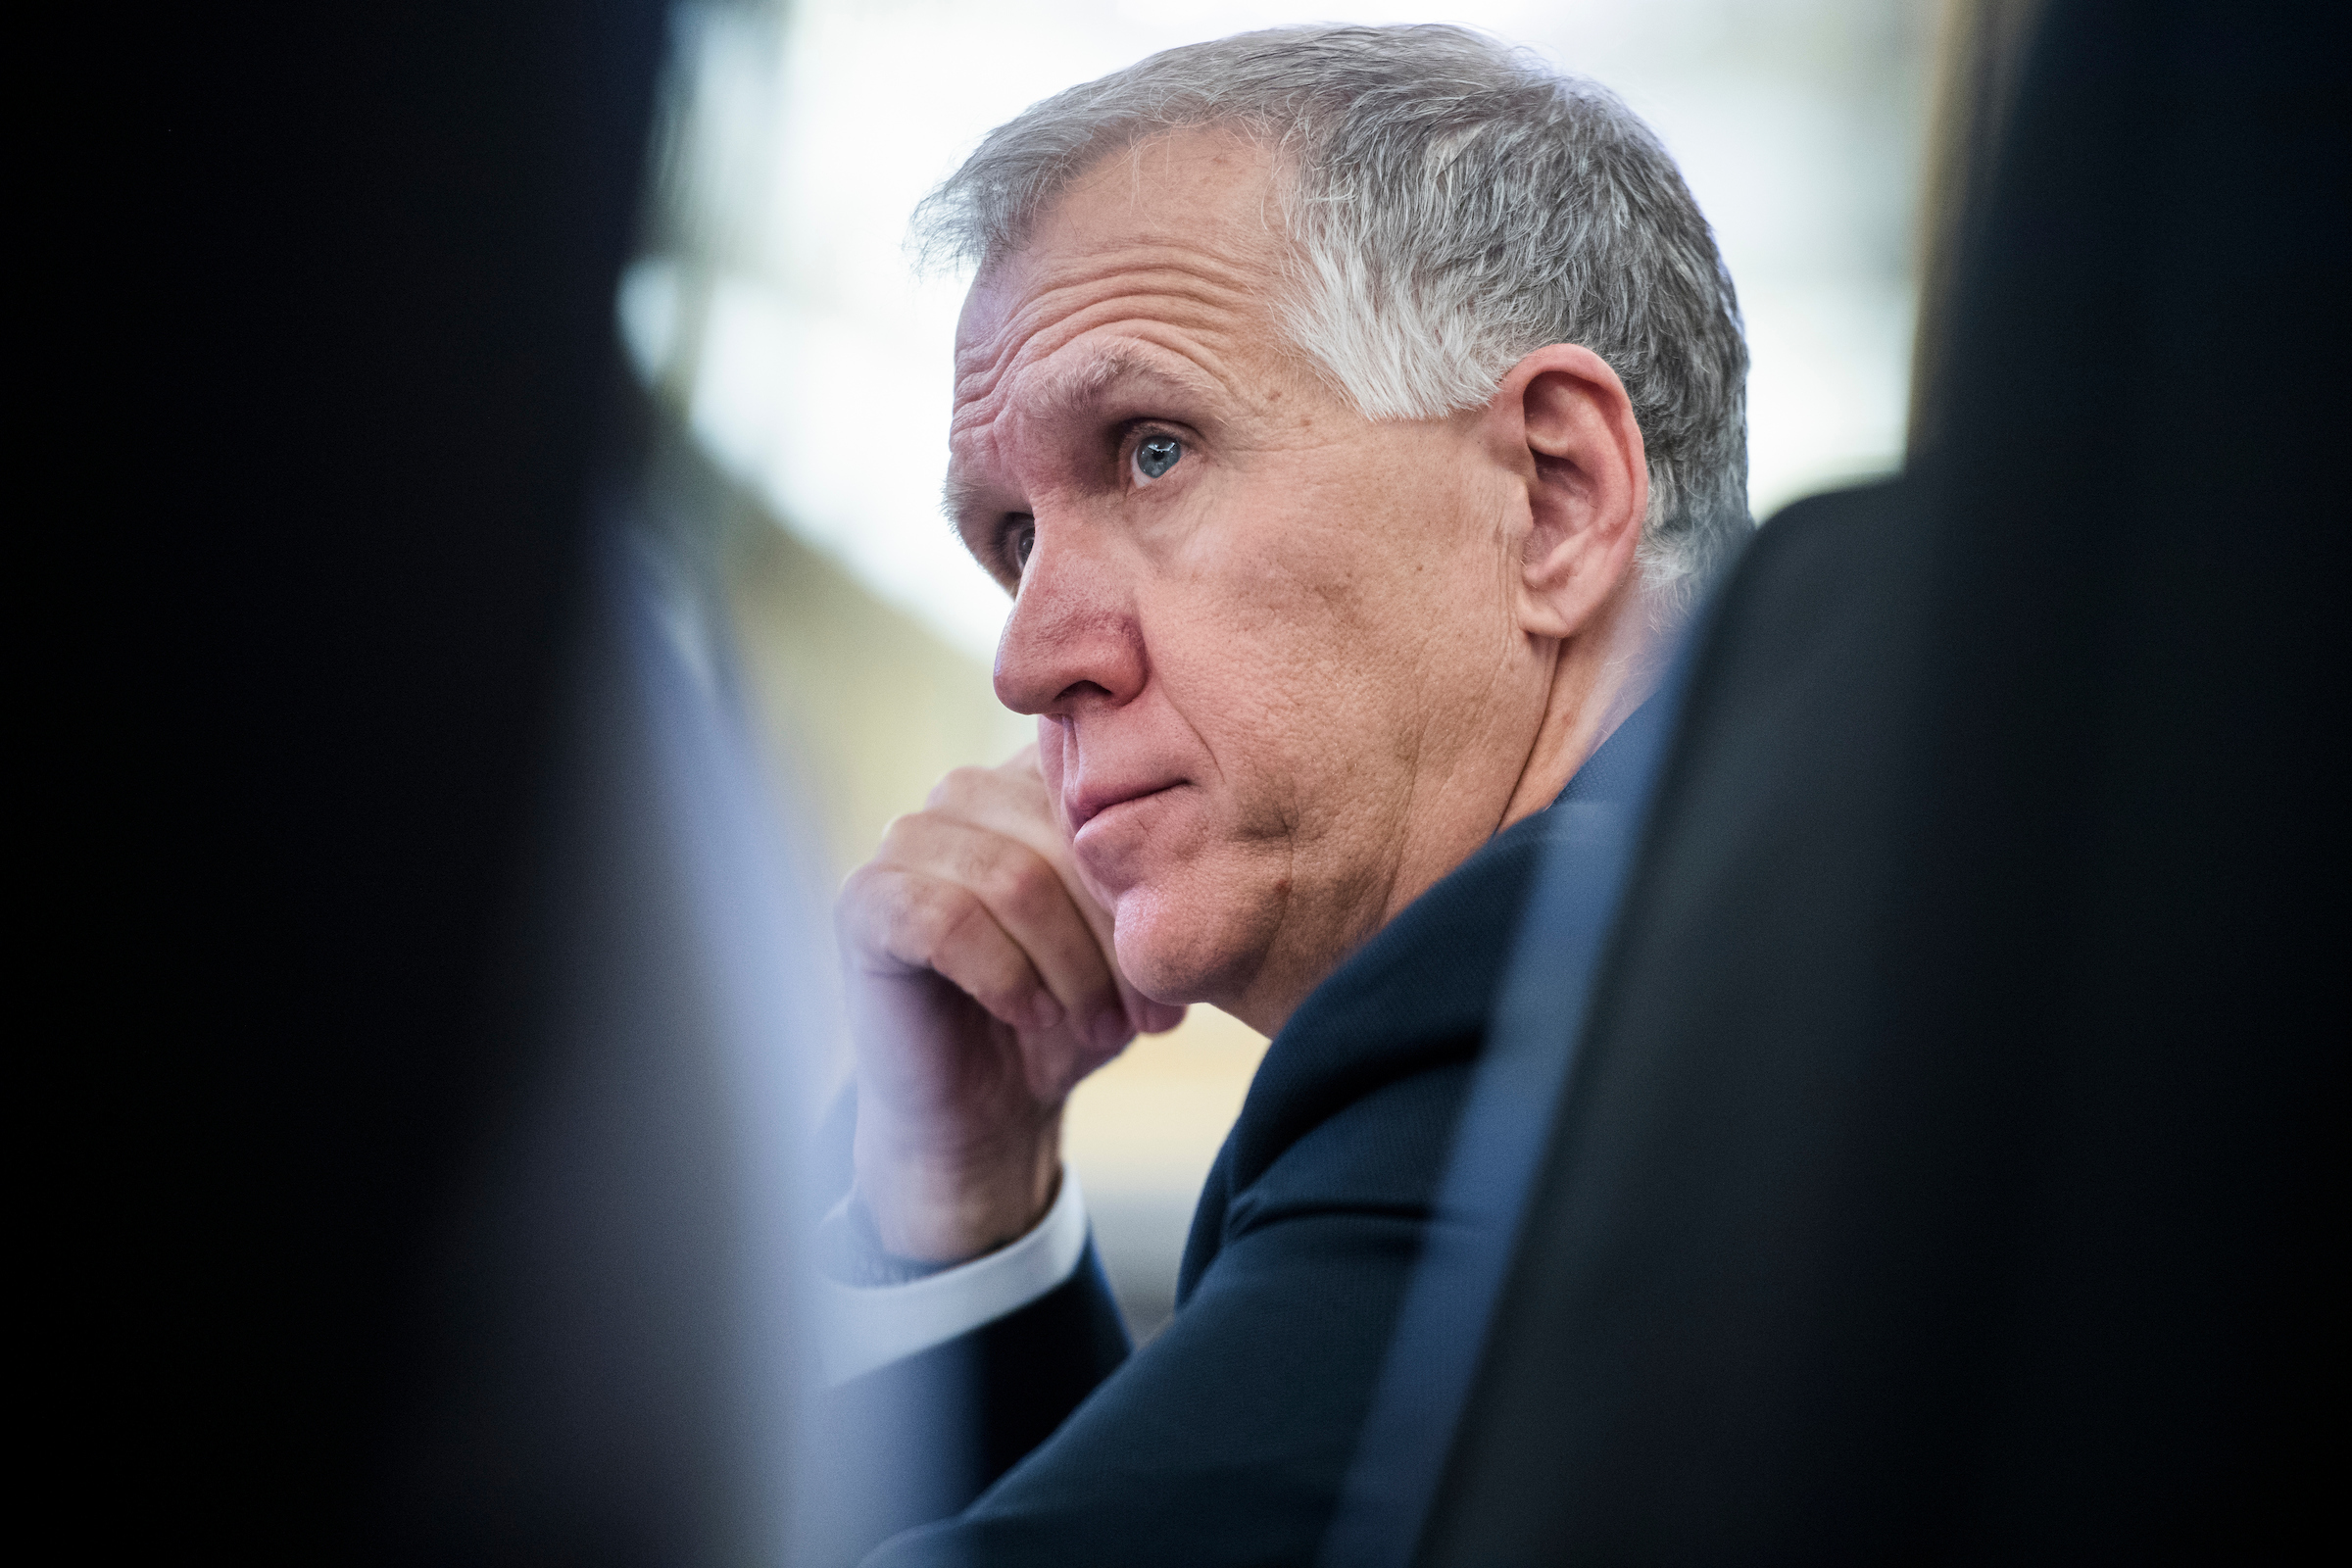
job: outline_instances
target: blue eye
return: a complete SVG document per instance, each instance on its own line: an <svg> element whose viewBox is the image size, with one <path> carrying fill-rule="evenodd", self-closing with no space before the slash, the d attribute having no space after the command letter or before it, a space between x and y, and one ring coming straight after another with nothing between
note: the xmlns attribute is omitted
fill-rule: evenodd
<svg viewBox="0 0 2352 1568"><path fill-rule="evenodd" d="M1176 465L1183 453L1182 443L1175 437L1163 434L1152 434L1144 438L1137 448L1134 461L1138 472L1147 482L1160 477Z"/></svg>

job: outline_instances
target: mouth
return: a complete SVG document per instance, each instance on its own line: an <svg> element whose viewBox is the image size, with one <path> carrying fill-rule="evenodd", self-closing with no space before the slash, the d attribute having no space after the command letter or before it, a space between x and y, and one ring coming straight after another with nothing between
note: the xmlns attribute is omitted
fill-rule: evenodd
<svg viewBox="0 0 2352 1568"><path fill-rule="evenodd" d="M1158 797L1182 786L1183 779L1168 783L1084 794L1069 803L1067 811L1073 840L1091 823L1116 808Z"/></svg>

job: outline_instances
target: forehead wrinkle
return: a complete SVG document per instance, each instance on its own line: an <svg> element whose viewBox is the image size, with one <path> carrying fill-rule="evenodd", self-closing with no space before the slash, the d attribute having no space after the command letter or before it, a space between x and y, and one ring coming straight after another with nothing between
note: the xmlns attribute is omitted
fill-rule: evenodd
<svg viewBox="0 0 2352 1568"><path fill-rule="evenodd" d="M1261 314L1270 288L1262 267L1182 245L1129 243L1064 262L1049 276L1023 290L1024 296L985 337L959 338L956 351L957 403L984 401L1024 358L1045 359L1087 331L1126 315L1209 337L1227 337L1254 314ZM1166 320L1171 309L1188 307L1233 318L1225 323ZM1097 296L1098 287L1113 279L1121 285Z"/></svg>
<svg viewBox="0 0 2352 1568"><path fill-rule="evenodd" d="M1000 405L994 409L983 407L983 400L963 398L952 418L951 435L993 424L1007 413L1023 424L1035 422L1049 427L1106 405L1114 395L1133 388L1153 389L1181 397L1205 398L1237 395L1227 378L1205 369L1190 356L1146 338L1132 338L1086 346L1077 362L1054 365L1052 355L1033 372L1040 376L1033 393L1024 388L1011 404L997 396L1004 380L992 384L987 402Z"/></svg>

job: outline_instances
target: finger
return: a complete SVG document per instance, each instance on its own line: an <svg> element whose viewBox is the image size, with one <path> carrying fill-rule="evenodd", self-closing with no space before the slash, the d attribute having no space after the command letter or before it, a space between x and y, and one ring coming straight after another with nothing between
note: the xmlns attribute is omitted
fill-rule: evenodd
<svg viewBox="0 0 2352 1568"><path fill-rule="evenodd" d="M1154 1002L1136 990L1116 961L1114 917L1087 889L1037 765L1036 748L1031 745L999 768L962 767L948 774L932 792L929 810L1018 840L1053 864L1093 934L1116 986L1130 1038L1136 1032L1160 1032L1182 1020L1182 1006Z"/></svg>
<svg viewBox="0 0 2352 1568"><path fill-rule="evenodd" d="M999 926L1022 949L1077 1027L1095 1046L1114 1051L1128 1038L1128 1019L1108 956L1056 868L1023 842L939 813L929 811L895 820L886 832L878 861L948 881L973 892L987 907Z"/></svg>
<svg viewBox="0 0 2352 1568"><path fill-rule="evenodd" d="M969 767L953 770L933 789L928 809L1013 838L1032 849L1056 869L1115 968L1112 914L1094 895L1081 876L1064 827L1037 766L1036 747L1028 746L1004 765L994 768Z"/></svg>
<svg viewBox="0 0 2352 1568"><path fill-rule="evenodd" d="M927 970L949 980L993 1016L1020 1031L1051 1031L1065 1018L1064 1010L1022 947L1004 930L983 901L968 887L895 865L869 864L854 874L845 888L838 918L850 961L880 977L897 977Z"/></svg>
<svg viewBox="0 0 2352 1568"><path fill-rule="evenodd" d="M962 767L952 770L935 785L926 803L926 809L1000 832L1026 845L1069 877L1078 896L1089 906L1095 902L1077 879L1075 863L1066 836L1036 763L1036 749L1032 744L1002 767Z"/></svg>
<svg viewBox="0 0 2352 1568"><path fill-rule="evenodd" d="M915 974L943 978L1015 1031L1017 1068L1031 1097L1043 1102L1058 1102L1087 1074L1117 1054L1127 1037L1123 1027L1106 1047L1100 1032L1081 1029L1081 1018L1065 1014L1027 960L969 889L900 867L874 863L862 868L847 881L838 916L845 951L854 965L890 983ZM1028 994L1033 1014L1023 1018L1020 997ZM1120 1018L1114 1000L1107 1011L1115 1024Z"/></svg>

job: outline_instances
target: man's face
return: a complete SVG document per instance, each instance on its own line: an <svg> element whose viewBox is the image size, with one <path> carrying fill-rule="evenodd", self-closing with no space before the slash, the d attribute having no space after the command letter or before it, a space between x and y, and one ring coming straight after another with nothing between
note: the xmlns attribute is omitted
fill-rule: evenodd
<svg viewBox="0 0 2352 1568"><path fill-rule="evenodd" d="M1046 214L1026 250L992 265L971 290L958 334L950 495L960 532L981 563L1018 595L998 653L996 690L1011 709L1039 715L1041 767L1086 882L1114 914L1120 966L1143 992L1162 1001L1210 1000L1265 1026L1280 1020L1338 959L1496 830L1543 716L1547 668L1512 615L1512 519L1528 497L1474 414L1424 422L1368 422L1286 343L1273 307L1285 253L1266 156L1224 132L1168 136L1104 162Z"/></svg>

